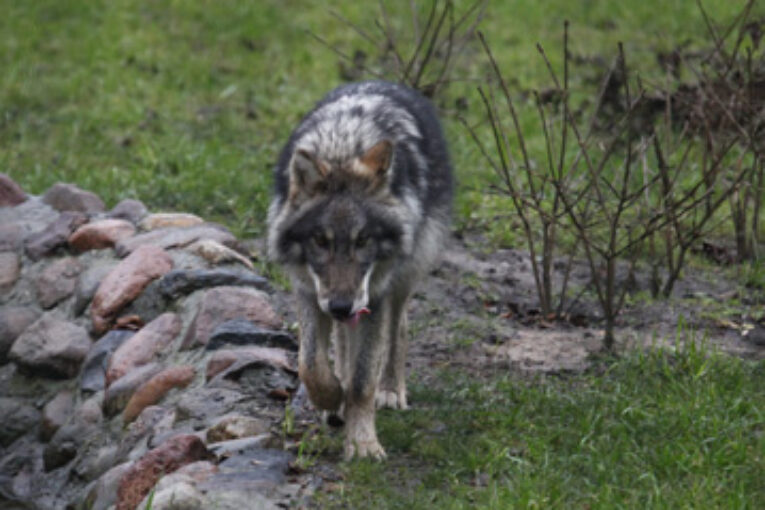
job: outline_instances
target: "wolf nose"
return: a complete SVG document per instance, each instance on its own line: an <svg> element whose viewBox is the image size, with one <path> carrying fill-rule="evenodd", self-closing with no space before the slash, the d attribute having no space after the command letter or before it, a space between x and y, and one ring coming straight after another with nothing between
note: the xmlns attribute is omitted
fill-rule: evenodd
<svg viewBox="0 0 765 510"><path fill-rule="evenodd" d="M335 319L339 320L343 320L348 319L351 315L353 304L351 300L341 298L336 299L331 299L329 302L329 310L331 314Z"/></svg>

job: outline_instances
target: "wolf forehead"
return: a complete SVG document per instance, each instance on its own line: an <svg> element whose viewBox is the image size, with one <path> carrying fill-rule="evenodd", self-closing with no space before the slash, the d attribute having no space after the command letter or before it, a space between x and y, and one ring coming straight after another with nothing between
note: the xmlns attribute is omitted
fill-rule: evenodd
<svg viewBox="0 0 765 510"><path fill-rule="evenodd" d="M283 250L288 244L305 242L316 234L327 234L331 237L352 239L361 236L372 238L380 241L384 240L393 243L398 243L403 233L401 224L386 211L370 202L355 198L348 194L341 194L335 196L327 197L317 202L297 215L289 222L283 226L284 232L281 241Z"/></svg>

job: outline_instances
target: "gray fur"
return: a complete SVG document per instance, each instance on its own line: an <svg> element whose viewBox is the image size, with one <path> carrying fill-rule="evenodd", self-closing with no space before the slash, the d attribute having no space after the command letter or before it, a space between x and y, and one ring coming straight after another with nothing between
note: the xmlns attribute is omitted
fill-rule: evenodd
<svg viewBox="0 0 765 510"><path fill-rule="evenodd" d="M377 439L374 424L375 400L378 405L402 408L407 407L404 369L407 346L405 307L417 281L423 277L436 260L448 231L453 184L451 167L443 135L432 105L415 91L388 82L367 82L341 87L330 93L304 118L285 145L275 171L275 192L269 211L268 250L271 258L283 264L290 274L298 297L301 334L300 375L314 404L330 411L344 410L346 422L345 456L385 456ZM328 348L331 339L334 343L334 370L330 366Z"/></svg>

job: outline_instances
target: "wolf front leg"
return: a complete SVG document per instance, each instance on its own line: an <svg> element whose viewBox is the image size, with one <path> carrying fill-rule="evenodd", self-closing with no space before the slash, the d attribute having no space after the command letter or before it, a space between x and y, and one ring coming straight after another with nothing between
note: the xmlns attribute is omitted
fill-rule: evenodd
<svg viewBox="0 0 765 510"><path fill-rule="evenodd" d="M299 377L306 387L310 398L316 407L330 411L337 411L343 399L343 391L339 381L333 372L329 362L328 349L331 331L331 319L321 311L317 304L315 296L298 295L298 319L300 326L299 368Z"/></svg>
<svg viewBox="0 0 765 510"><path fill-rule="evenodd" d="M350 373L347 390L345 394L345 419L346 435L344 447L345 459L349 460L354 457L373 457L377 459L385 459L385 452L378 440L375 425L375 397L382 369L387 355L390 323L390 303L383 302L377 308L372 308L373 312L363 318L357 327L349 330L348 355Z"/></svg>
<svg viewBox="0 0 765 510"><path fill-rule="evenodd" d="M391 296L390 326L387 333L390 337L387 357L376 396L376 404L378 408L386 407L396 409L407 409L406 382L406 361L408 350L408 323L406 309L411 291L408 287L397 289Z"/></svg>

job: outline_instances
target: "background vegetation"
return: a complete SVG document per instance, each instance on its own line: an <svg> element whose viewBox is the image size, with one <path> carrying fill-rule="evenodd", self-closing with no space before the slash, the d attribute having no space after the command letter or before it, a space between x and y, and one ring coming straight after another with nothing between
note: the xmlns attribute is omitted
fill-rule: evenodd
<svg viewBox="0 0 765 510"><path fill-rule="evenodd" d="M270 172L280 148L294 125L321 95L342 82L337 56L308 33L312 31L351 55L357 49L376 55L350 26L331 13L326 3L293 0L164 2L46 0L23 2L3 1L0 30L0 168L33 193L40 193L56 181L72 182L102 194L110 205L125 197L139 198L156 209L183 209L223 221L245 236L261 234L270 188ZM481 26L506 75L521 92L550 83L547 72L533 45L541 41L555 66L561 64L563 20L571 21L571 53L601 64L588 64L583 74L597 81L617 51L617 41L622 40L634 66L656 81L663 76L655 64L656 52L670 51L683 42L703 44L707 38L702 17L694 3L647 1L634 3L551 0L543 2L522 0L491 3ZM474 88L485 80L489 67L476 44L459 70L458 82L440 100L460 184L456 221L460 225L489 223L494 216L506 213L506 202L487 198L484 191L491 172L453 113L458 99L467 104L466 116L478 119L483 111ZM380 12L373 2L333 2L337 12L356 25L373 32ZM391 18L404 28L411 17L409 2L387 2ZM737 10L736 4L709 2L707 8L714 19L728 20ZM513 229L505 228L491 233L502 242L513 242ZM457 1L458 12L472 2Z"/></svg>

